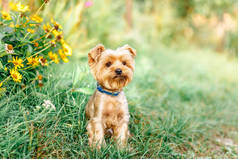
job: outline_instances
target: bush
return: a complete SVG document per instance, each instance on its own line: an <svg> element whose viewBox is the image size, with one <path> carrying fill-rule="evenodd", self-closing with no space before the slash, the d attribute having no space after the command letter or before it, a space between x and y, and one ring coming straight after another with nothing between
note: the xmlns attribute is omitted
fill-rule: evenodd
<svg viewBox="0 0 238 159"><path fill-rule="evenodd" d="M64 62L68 62L68 56L72 56L72 50L70 46L65 42L62 30L62 26L52 19L51 18L51 22L43 23L44 20L38 14L42 6L48 1L45 1L35 14L31 15L30 16L29 7L25 6L20 3L15 4L10 2L11 11L9 12L2 11L0 19L0 89L0 95L9 90L14 91L26 86L31 82L36 81L40 87L44 85L42 82L43 78L41 74L45 68L49 67L53 63L59 64L60 59Z"/></svg>

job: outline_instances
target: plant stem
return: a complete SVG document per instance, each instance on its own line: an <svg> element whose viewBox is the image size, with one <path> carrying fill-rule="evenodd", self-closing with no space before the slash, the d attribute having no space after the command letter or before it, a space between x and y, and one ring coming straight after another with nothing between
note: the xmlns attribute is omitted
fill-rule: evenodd
<svg viewBox="0 0 238 159"><path fill-rule="evenodd" d="M36 15L38 15L39 12L45 4L47 2L44 1L42 5L41 4L40 9L39 7L35 14Z"/></svg>
<svg viewBox="0 0 238 159"><path fill-rule="evenodd" d="M32 55L30 57L37 55L44 51L48 49L51 45L48 45L47 47Z"/></svg>
<svg viewBox="0 0 238 159"><path fill-rule="evenodd" d="M10 78L10 74L7 78L2 81L2 83L3 83Z"/></svg>

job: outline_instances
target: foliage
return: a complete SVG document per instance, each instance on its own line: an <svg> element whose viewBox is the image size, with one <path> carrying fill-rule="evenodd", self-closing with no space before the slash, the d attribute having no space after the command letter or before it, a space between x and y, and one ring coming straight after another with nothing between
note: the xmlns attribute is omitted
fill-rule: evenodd
<svg viewBox="0 0 238 159"><path fill-rule="evenodd" d="M36 80L38 81L39 86L42 86L43 77L40 73L47 67L49 67L53 62L58 64L61 58L63 62L68 62L67 56L72 56L72 51L69 45L65 42L62 30L62 26L52 19L50 23L43 23L43 19L38 15L40 8L35 14L30 14L28 6L25 6L20 3L10 3L11 8L11 12L2 11L0 19L0 58L0 79L1 83L2 91L6 90L11 91L15 89L20 89L26 87L30 83Z"/></svg>
<svg viewBox="0 0 238 159"><path fill-rule="evenodd" d="M179 1L175 0L133 0L133 28L130 30L123 18L126 8L126 1L100 0L89 1L79 0L51 0L46 5L40 6L46 1L40 0L30 0L24 3L31 4L31 9L35 12L41 7L41 17L46 21L53 17L63 26L64 37L72 47L74 51L72 62L62 65L52 65L46 70L40 63L37 67L24 71L19 63L17 70L23 77L20 84L12 80L10 75L4 88L15 89L7 85L19 86L25 84L24 81L28 74L32 74L32 82L18 92L10 91L1 98L0 103L0 158L200 158L238 158L237 146L238 142L237 133L237 104L238 76L234 72L238 71L237 59L229 59L203 47L215 48L219 44L224 44L236 54L236 38L238 34L232 30L227 30L218 39L216 30L218 26L228 26L229 19L236 20L235 0L218 0L214 1L198 0ZM103 42L107 48L115 48L126 42L136 48L137 52L135 76L129 86L125 89L130 111L130 123L129 128L132 135L125 150L119 150L108 137L106 147L99 151L91 149L88 145L88 139L86 133L86 126L87 122L84 109L89 97L95 88L95 81L92 76L87 65L87 53L89 49L99 42ZM28 22L37 25L32 27L36 32L28 35L26 38L33 51L30 56L37 52L35 48L28 38L29 35L39 37L46 34L47 23L36 23L31 20ZM56 42L56 47L50 47L40 53L46 60L49 66L53 63L50 57L61 47L61 42ZM44 77L44 87L38 87L34 82L38 70L40 79ZM18 49L13 46L14 54L9 54L0 59L8 58L17 59L15 54ZM44 37L40 41L39 46L44 47L46 41L51 40ZM20 52L18 60L29 56ZM9 12L12 20L18 12ZM173 45L184 50L168 49ZM56 23L52 21L49 25L54 29ZM1 50L5 50L4 42L1 41ZM11 61L6 67L14 67ZM7 13L0 14L8 19ZM26 32L25 27L20 26L21 30ZM28 67L26 58L23 65ZM195 44L200 47L190 49ZM232 140L228 144L224 141L228 139ZM165 42L166 48L159 44ZM28 11L26 15L31 19ZM52 39L56 36L52 32ZM19 9L24 10L24 5ZM18 39L16 43L22 43ZM27 50L26 46L21 50ZM46 27L42 29L42 24Z"/></svg>
<svg viewBox="0 0 238 159"><path fill-rule="evenodd" d="M194 12L199 13L206 16L210 16L214 15L221 16L224 14L222 13L232 13L232 10L234 10L234 5L238 2L235 0L218 0L214 1L198 0L192 0L194 4Z"/></svg>
<svg viewBox="0 0 238 159"><path fill-rule="evenodd" d="M142 53L138 55L136 65L136 72L133 80L125 91L128 99L130 112L130 131L132 135L130 138L128 146L125 150L120 150L108 139L107 146L100 151L89 149L86 128L87 121L84 109L89 97L82 92L72 91L72 85L77 78L77 85L95 90L95 83L87 67L87 62L71 63L50 68L48 72L43 75L47 78L44 88L40 89L34 85L14 95L5 96L5 100L0 100L0 158L106 158L149 158L193 158L200 157L223 158L238 158L234 145L226 145L217 141L220 138L231 138L237 143L236 133L238 116L236 114L238 110L237 105L238 75L233 73L237 71L238 66L235 61L231 62L226 60L222 57L217 57L215 53L211 53L204 54L204 50L200 52L189 50L197 54L197 57L187 52L174 54L174 50L164 49L160 46L153 46L149 50L139 47ZM46 107L46 101L50 101L54 106ZM233 76L226 77L233 74Z"/></svg>
<svg viewBox="0 0 238 159"><path fill-rule="evenodd" d="M89 49L94 46L98 43L102 43L106 45L112 45L117 41L113 39L115 35L124 35L123 26L123 21L120 20L123 18L124 5L124 1L119 1L107 0L106 2L100 1L85 1L74 0L70 1L62 1L59 4L58 1L50 1L47 5L42 12L42 15L46 18L51 17L55 17L55 19L65 26L63 28L65 35L65 39L70 42L71 46L73 47L75 52L74 57L78 58L85 57ZM116 31L119 34L111 34Z"/></svg>
<svg viewBox="0 0 238 159"><path fill-rule="evenodd" d="M153 27L149 30L146 28L147 32L153 32L153 37L159 39L160 42L169 46L174 46L178 48L185 48L191 46L204 47L208 48L213 49L218 52L226 53L226 52L238 55L237 51L234 52L236 46L232 39L234 35L237 36L236 29L238 25L238 12L237 7L238 2L235 0L218 0L214 1L200 0L186 0L182 1L172 0L164 0L158 1L154 0L150 1L140 1L135 4L139 6L135 9L140 8L142 14L136 17L134 17L135 21L139 21L144 16L147 14L147 19L153 18L154 22L155 23L149 22ZM156 31L152 31L155 29Z"/></svg>

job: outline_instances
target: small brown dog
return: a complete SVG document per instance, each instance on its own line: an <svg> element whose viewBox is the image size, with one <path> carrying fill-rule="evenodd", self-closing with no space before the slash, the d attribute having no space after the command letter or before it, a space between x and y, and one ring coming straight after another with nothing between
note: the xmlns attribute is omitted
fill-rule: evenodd
<svg viewBox="0 0 238 159"><path fill-rule="evenodd" d="M132 48L130 46L126 45L115 50L107 49L101 44L91 50L88 55L88 62L92 73L94 77L98 82L97 89L91 97L86 107L86 115L89 119L87 127L89 138L89 145L93 147L97 145L97 149L101 147L101 144L105 144L104 136L107 132L111 132L112 136L119 145L124 146L126 145L129 134L128 126L129 120L128 104L126 98L122 89L132 80L134 69L134 59L136 55L136 51Z"/></svg>

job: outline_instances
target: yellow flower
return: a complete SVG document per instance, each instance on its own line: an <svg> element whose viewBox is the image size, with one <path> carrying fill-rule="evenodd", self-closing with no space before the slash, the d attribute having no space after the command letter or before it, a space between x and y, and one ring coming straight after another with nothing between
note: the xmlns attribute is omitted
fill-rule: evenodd
<svg viewBox="0 0 238 159"><path fill-rule="evenodd" d="M3 83L4 82L0 82L0 87L2 87Z"/></svg>
<svg viewBox="0 0 238 159"><path fill-rule="evenodd" d="M53 32L52 32L54 36L57 36L62 34L62 31L53 30Z"/></svg>
<svg viewBox="0 0 238 159"><path fill-rule="evenodd" d="M53 32L52 32L58 42L59 41L63 38L63 36L62 34L64 33L61 31L53 30Z"/></svg>
<svg viewBox="0 0 238 159"><path fill-rule="evenodd" d="M38 42L34 42L34 47L38 47L39 45L39 43Z"/></svg>
<svg viewBox="0 0 238 159"><path fill-rule="evenodd" d="M44 23L43 28L45 31L46 32L48 32L46 33L50 32L51 28L50 24L48 23L45 25Z"/></svg>
<svg viewBox="0 0 238 159"><path fill-rule="evenodd" d="M72 56L72 49L68 44L64 43L62 46L64 53L66 56Z"/></svg>
<svg viewBox="0 0 238 159"><path fill-rule="evenodd" d="M51 40L51 42L50 42L52 47L56 47L56 43L55 40Z"/></svg>
<svg viewBox="0 0 238 159"><path fill-rule="evenodd" d="M36 76L38 77L38 80L42 80L43 78L43 76L41 75Z"/></svg>
<svg viewBox="0 0 238 159"><path fill-rule="evenodd" d="M38 66L39 64L39 58L37 57L33 58L35 57L28 57L27 59L28 63L26 64L31 65L34 67Z"/></svg>
<svg viewBox="0 0 238 159"><path fill-rule="evenodd" d="M65 44L65 40L63 39L61 39L60 42L62 45Z"/></svg>
<svg viewBox="0 0 238 159"><path fill-rule="evenodd" d="M7 67L6 68L5 66L4 71L7 71Z"/></svg>
<svg viewBox="0 0 238 159"><path fill-rule="evenodd" d="M39 56L39 62L40 62L42 66L48 66L47 59L43 58L45 57Z"/></svg>
<svg viewBox="0 0 238 159"><path fill-rule="evenodd" d="M13 56L13 59L8 61L9 62L13 63L15 67L15 69L19 68L24 67L23 62L23 60L19 58L18 60L18 57L14 58Z"/></svg>
<svg viewBox="0 0 238 159"><path fill-rule="evenodd" d="M48 54L51 60L55 62L57 65L59 62L58 55L54 53L50 52Z"/></svg>
<svg viewBox="0 0 238 159"><path fill-rule="evenodd" d="M58 24L52 17L51 22L54 26L54 29L58 31L58 30L63 28L62 27L60 24Z"/></svg>
<svg viewBox="0 0 238 159"><path fill-rule="evenodd" d="M15 11L17 11L17 7L15 3L11 2L9 4L11 9Z"/></svg>
<svg viewBox="0 0 238 159"><path fill-rule="evenodd" d="M11 69L10 72L11 76L15 82L21 82L22 76L17 70L13 69Z"/></svg>
<svg viewBox="0 0 238 159"><path fill-rule="evenodd" d="M11 20L11 18L10 14L4 11L2 11L1 14L2 14L2 18L6 20Z"/></svg>
<svg viewBox="0 0 238 159"><path fill-rule="evenodd" d="M59 54L61 58L65 63L69 62L69 60L66 55L65 55L61 49L59 49Z"/></svg>
<svg viewBox="0 0 238 159"><path fill-rule="evenodd" d="M61 31L53 30L52 32L55 37L62 35L64 33Z"/></svg>
<svg viewBox="0 0 238 159"><path fill-rule="evenodd" d="M12 27L14 27L14 23L12 21L9 26L10 27L14 28Z"/></svg>
<svg viewBox="0 0 238 159"><path fill-rule="evenodd" d="M11 2L10 5L11 9L15 11L23 12L23 13L27 11L29 11L29 6L25 5L27 6L22 5L21 2L20 2L16 4Z"/></svg>
<svg viewBox="0 0 238 159"><path fill-rule="evenodd" d="M9 27L14 28L14 27L19 28L21 26L18 24L14 25L13 21L12 23L11 21Z"/></svg>
<svg viewBox="0 0 238 159"><path fill-rule="evenodd" d="M27 31L27 32L32 33L36 32L34 31L36 30L28 28Z"/></svg>
<svg viewBox="0 0 238 159"><path fill-rule="evenodd" d="M30 27L35 27L37 25L35 24L29 24Z"/></svg>
<svg viewBox="0 0 238 159"><path fill-rule="evenodd" d="M36 22L39 23L41 23L43 20L40 16L36 15L34 15L31 19Z"/></svg>

